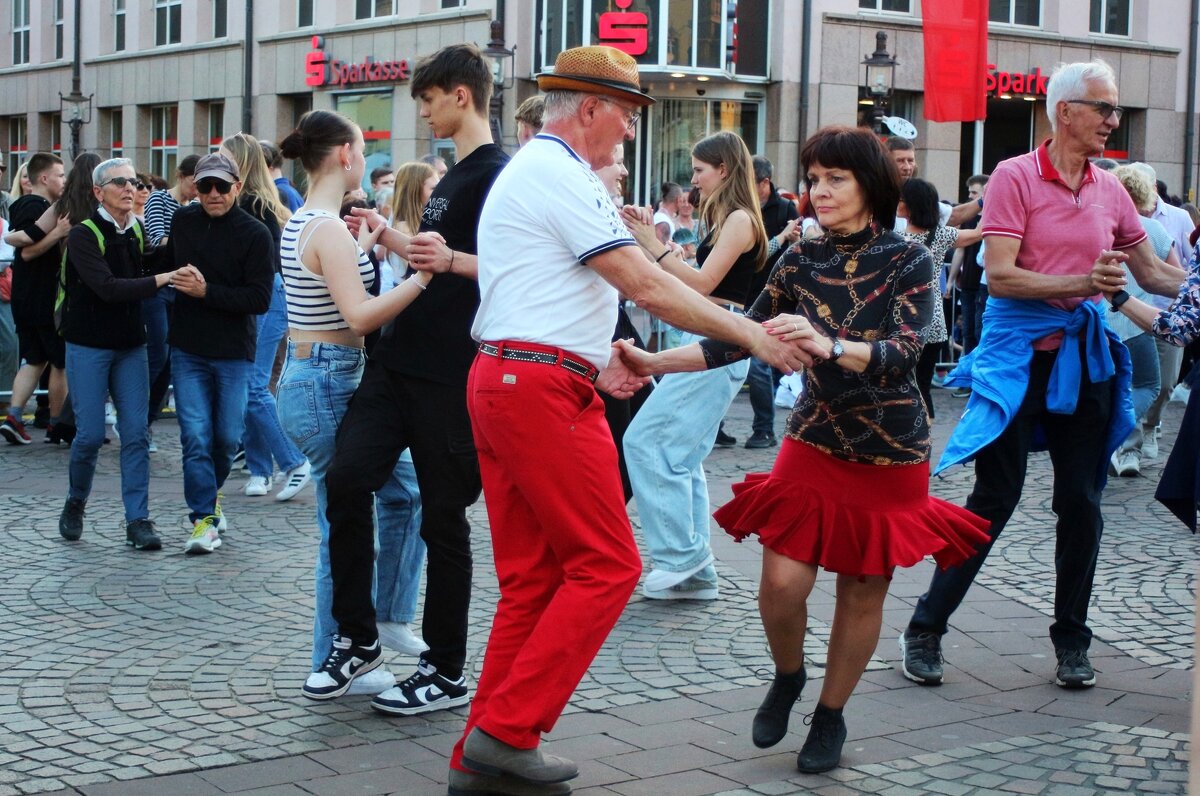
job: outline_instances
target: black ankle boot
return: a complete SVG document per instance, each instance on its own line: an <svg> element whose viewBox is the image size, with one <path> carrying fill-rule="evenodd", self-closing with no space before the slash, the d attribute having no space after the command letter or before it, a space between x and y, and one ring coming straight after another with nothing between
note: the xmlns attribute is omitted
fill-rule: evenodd
<svg viewBox="0 0 1200 796"><path fill-rule="evenodd" d="M752 739L755 746L761 748L771 747L778 743L786 734L791 710L801 693L806 681L806 670L802 667L796 673L784 674L777 671L773 682L753 721L752 730Z"/></svg>
<svg viewBox="0 0 1200 796"><path fill-rule="evenodd" d="M839 764L842 747L847 736L847 732L841 709L833 710L818 703L811 717L811 729L797 759L797 769L803 773L820 773L833 769Z"/></svg>

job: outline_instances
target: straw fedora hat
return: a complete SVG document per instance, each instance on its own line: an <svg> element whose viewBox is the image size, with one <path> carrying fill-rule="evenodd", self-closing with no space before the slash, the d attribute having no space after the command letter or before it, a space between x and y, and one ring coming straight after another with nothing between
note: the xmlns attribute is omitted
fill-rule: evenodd
<svg viewBox="0 0 1200 796"><path fill-rule="evenodd" d="M617 49L606 46L583 46L562 51L557 57L553 73L540 74L536 80L541 91L559 90L576 91L606 95L628 100L642 106L653 104L655 100L641 91L637 63L631 56Z"/></svg>

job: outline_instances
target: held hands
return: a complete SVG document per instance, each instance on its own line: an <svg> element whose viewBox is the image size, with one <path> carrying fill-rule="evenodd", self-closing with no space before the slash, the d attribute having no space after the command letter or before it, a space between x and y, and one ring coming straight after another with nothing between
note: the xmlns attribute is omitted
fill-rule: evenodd
<svg viewBox="0 0 1200 796"><path fill-rule="evenodd" d="M640 246L656 255L661 252L662 245L658 240L653 221L653 212L651 208L632 205L625 205L621 210L622 220Z"/></svg>
<svg viewBox="0 0 1200 796"><path fill-rule="evenodd" d="M1098 292L1107 295L1111 295L1123 289L1127 284L1125 268L1120 264L1128 260L1128 256L1124 252L1104 250L1095 262L1090 277L1090 295Z"/></svg>
<svg viewBox="0 0 1200 796"><path fill-rule="evenodd" d="M777 236L781 241L781 245L788 246L795 243L802 237L801 220L797 218L788 221L785 227Z"/></svg>
<svg viewBox="0 0 1200 796"><path fill-rule="evenodd" d="M58 219L53 230L48 234L55 240L61 239L66 237L70 230L72 225L69 218L64 215Z"/></svg>
<svg viewBox="0 0 1200 796"><path fill-rule="evenodd" d="M452 271L453 252L446 244L444 238L436 232L422 232L412 237L407 247L407 260L412 269L434 273L445 273Z"/></svg>
<svg viewBox="0 0 1200 796"><path fill-rule="evenodd" d="M637 348L631 340L621 339L613 343L614 354L619 354L621 360L632 373L642 377L648 377L656 375L655 365L655 355L642 349Z"/></svg>
<svg viewBox="0 0 1200 796"><path fill-rule="evenodd" d="M364 224L373 234L377 229L380 235L383 229L387 227L387 221L377 210L366 208L351 208L351 215L345 216L344 221L352 234L359 238L361 234L361 228Z"/></svg>
<svg viewBox="0 0 1200 796"><path fill-rule="evenodd" d="M814 328L807 318L799 315L781 314L766 321L762 324L768 336L781 342L789 344L799 349L809 360L806 365L818 364L829 358L834 343L828 337Z"/></svg>
<svg viewBox="0 0 1200 796"><path fill-rule="evenodd" d="M634 348L631 340L619 340L613 343L609 363L598 375L595 385L597 389L621 400L630 398L650 381L648 375L640 374L630 365L630 361L636 361L637 356L628 352L635 352L647 357L651 356Z"/></svg>
<svg viewBox="0 0 1200 796"><path fill-rule="evenodd" d="M172 274L168 283L174 286L176 290L186 295L196 298L204 298L207 293L207 285L203 275L195 266L189 263Z"/></svg>
<svg viewBox="0 0 1200 796"><path fill-rule="evenodd" d="M172 271L154 274L156 288L161 288L168 285L172 285L174 277L178 273L177 269Z"/></svg>
<svg viewBox="0 0 1200 796"><path fill-rule="evenodd" d="M359 223L356 235L359 247L365 252L370 252L378 245L379 239L386 227L386 223L376 224L373 228L368 220L363 223Z"/></svg>

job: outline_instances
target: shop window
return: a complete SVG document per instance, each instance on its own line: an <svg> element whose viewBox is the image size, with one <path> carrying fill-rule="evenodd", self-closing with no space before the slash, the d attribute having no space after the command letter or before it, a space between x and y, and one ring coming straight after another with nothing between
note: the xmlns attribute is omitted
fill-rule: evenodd
<svg viewBox="0 0 1200 796"><path fill-rule="evenodd" d="M178 108L175 104L151 107L151 173L169 180L174 176L177 167L178 151Z"/></svg>
<svg viewBox="0 0 1200 796"><path fill-rule="evenodd" d="M458 8L464 5L464 0L441 0L441 7L444 9Z"/></svg>
<svg viewBox="0 0 1200 796"><path fill-rule="evenodd" d="M1109 134L1103 156L1112 159L1120 161L1132 161L1130 150L1131 129L1136 125L1140 127L1144 125L1144 114L1140 111L1127 109L1118 127Z"/></svg>
<svg viewBox="0 0 1200 796"><path fill-rule="evenodd" d="M298 0L297 5L297 27L311 27L314 23L314 0Z"/></svg>
<svg viewBox="0 0 1200 796"><path fill-rule="evenodd" d="M356 0L356 4L355 19L361 20L393 15L393 0Z"/></svg>
<svg viewBox="0 0 1200 796"><path fill-rule="evenodd" d="M213 12L213 39L219 39L226 38L228 34L228 4L227 0L213 0L212 6Z"/></svg>
<svg viewBox="0 0 1200 796"><path fill-rule="evenodd" d="M127 0L114 0L113 13L114 35L114 52L123 52L126 48L126 4Z"/></svg>
<svg viewBox="0 0 1200 796"><path fill-rule="evenodd" d="M356 122L362 131L365 144L364 155L367 162L363 180L363 189L369 189L369 174L375 168L391 164L391 151L392 92L361 92L337 94L334 109Z"/></svg>
<svg viewBox="0 0 1200 796"><path fill-rule="evenodd" d="M1015 25L1032 26L1036 27L1041 25L1041 0L990 0L989 9L989 21Z"/></svg>
<svg viewBox="0 0 1200 796"><path fill-rule="evenodd" d="M50 152L61 157L62 153L62 114L56 112L47 115L46 123L47 127L49 146Z"/></svg>
<svg viewBox="0 0 1200 796"><path fill-rule="evenodd" d="M911 4L910 0L859 0L859 8L868 10L903 13L911 13Z"/></svg>
<svg viewBox="0 0 1200 796"><path fill-rule="evenodd" d="M208 104L208 137L209 151L214 152L218 150L224 137L223 133L224 127L224 114L225 106L223 102L212 102Z"/></svg>
<svg viewBox="0 0 1200 796"><path fill-rule="evenodd" d="M12 65L29 64L30 52L30 0L12 0Z"/></svg>
<svg viewBox="0 0 1200 796"><path fill-rule="evenodd" d="M565 49L581 46L583 42L583 0L537 0L537 15L542 21L541 35L542 53L541 63L546 67L552 67L558 54Z"/></svg>
<svg viewBox="0 0 1200 796"><path fill-rule="evenodd" d="M60 60L64 58L65 54L64 29L65 25L64 16L64 0L53 0L54 44L55 60Z"/></svg>
<svg viewBox="0 0 1200 796"><path fill-rule="evenodd" d="M903 91L895 91L888 104L884 109L884 116L897 117L910 121L914 121L915 111L914 93ZM874 104L865 87L861 86L858 89L858 104L857 125L868 127L873 126L874 116ZM889 136L892 132L885 128L882 133Z"/></svg>
<svg viewBox="0 0 1200 796"><path fill-rule="evenodd" d="M110 157L115 158L123 157L123 111L118 108L108 111L110 150Z"/></svg>
<svg viewBox="0 0 1200 796"><path fill-rule="evenodd" d="M28 152L28 140L27 119L23 116L19 116L8 119L8 142L9 174L14 178L19 167L26 159Z"/></svg>
<svg viewBox="0 0 1200 796"><path fill-rule="evenodd" d="M1130 0L1090 0L1090 32L1099 34L1119 36L1129 36L1130 30Z"/></svg>
<svg viewBox="0 0 1200 796"><path fill-rule="evenodd" d="M155 0L155 46L162 46L181 43L182 6L182 0Z"/></svg>
<svg viewBox="0 0 1200 796"><path fill-rule="evenodd" d="M642 185L642 195L637 202L658 194L658 189L663 181L673 181L685 186L690 185L692 176L691 149L698 141L706 136L719 131L731 131L741 136L752 153L760 151L760 128L762 120L762 105L755 102L712 100L664 99L653 106L649 116L651 150L648 154L649 174L645 175L634 173L637 169L632 158L627 156L626 164L632 173L628 185Z"/></svg>

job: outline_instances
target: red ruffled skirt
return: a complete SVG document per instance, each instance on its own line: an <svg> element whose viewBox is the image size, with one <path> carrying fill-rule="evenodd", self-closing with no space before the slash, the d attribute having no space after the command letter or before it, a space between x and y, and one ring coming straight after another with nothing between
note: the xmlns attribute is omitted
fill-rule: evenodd
<svg viewBox="0 0 1200 796"><path fill-rule="evenodd" d="M891 577L894 568L912 566L930 554L942 569L968 559L988 538L989 522L963 508L928 495L929 462L914 465L884 466L850 462L830 456L805 443L785 438L771 473L748 474L744 482L733 487L734 498L713 514L719 525L739 541L757 533L760 543L776 553L844 575Z"/></svg>

